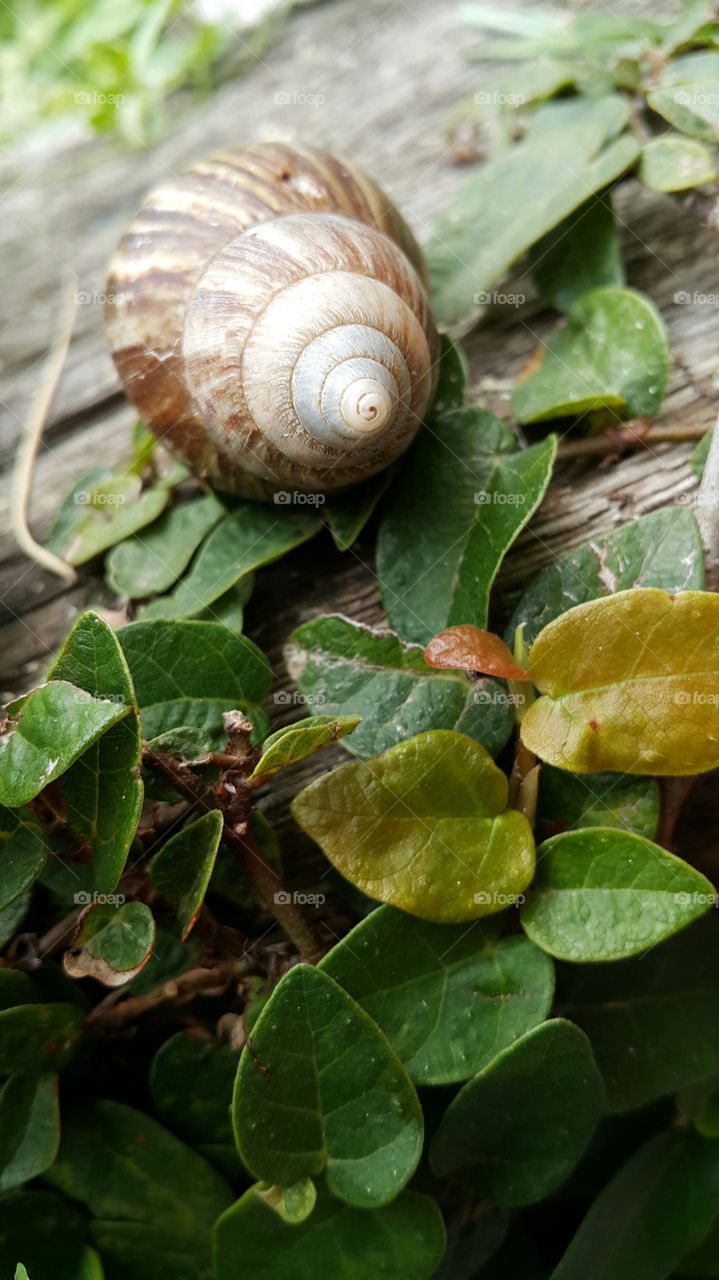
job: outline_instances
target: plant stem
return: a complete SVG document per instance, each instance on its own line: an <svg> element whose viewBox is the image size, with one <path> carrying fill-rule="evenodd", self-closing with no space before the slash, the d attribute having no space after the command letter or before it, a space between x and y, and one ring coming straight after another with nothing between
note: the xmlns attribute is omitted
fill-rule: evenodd
<svg viewBox="0 0 719 1280"><path fill-rule="evenodd" d="M223 994L232 978L241 978L246 970L245 964L237 959L210 969L204 968L194 969L165 983L154 991L144 995L122 999L122 990L113 991L89 1013L86 1023L86 1028L95 1034L121 1029L137 1019L167 1004L185 1003L199 995L211 996Z"/></svg>
<svg viewBox="0 0 719 1280"><path fill-rule="evenodd" d="M317 964L325 949L290 892L267 861L248 830L240 832L232 825L223 809L223 839L239 858L246 874L258 895L296 946L303 961ZM143 747L143 763L172 785L183 798L188 800L190 804L207 812L223 808L221 804L211 802L199 788L199 780L187 769L177 765L168 757Z"/></svg>
<svg viewBox="0 0 719 1280"><path fill-rule="evenodd" d="M719 417L712 436L704 468L697 501L696 516L705 550L706 588L712 591L719 590Z"/></svg>
<svg viewBox="0 0 719 1280"><path fill-rule="evenodd" d="M690 426L684 428L656 427L645 435L625 433L621 438L621 443L614 437L605 434L578 441L570 441L559 446L557 453L558 459L565 460L602 455L610 455L622 448L646 446L662 443L684 443L699 440L706 434L706 427Z"/></svg>

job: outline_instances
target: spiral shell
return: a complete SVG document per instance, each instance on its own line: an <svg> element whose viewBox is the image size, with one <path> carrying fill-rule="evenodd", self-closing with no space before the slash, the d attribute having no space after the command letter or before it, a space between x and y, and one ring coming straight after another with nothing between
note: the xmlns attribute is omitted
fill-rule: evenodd
<svg viewBox="0 0 719 1280"><path fill-rule="evenodd" d="M268 144L214 157L151 195L122 241L111 264L107 321L112 352L125 389L148 426L217 486L249 497L267 497L282 489L334 491L367 478L388 465L407 447L419 426L435 387L438 340L426 301L422 256L408 228L380 190L365 176L323 153Z"/></svg>

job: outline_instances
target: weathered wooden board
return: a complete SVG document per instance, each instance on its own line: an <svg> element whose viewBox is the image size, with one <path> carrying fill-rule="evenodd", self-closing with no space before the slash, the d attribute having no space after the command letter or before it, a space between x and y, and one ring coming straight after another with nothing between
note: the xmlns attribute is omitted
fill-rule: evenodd
<svg viewBox="0 0 719 1280"><path fill-rule="evenodd" d="M1 686L14 693L32 684L81 606L104 599L100 578L88 571L71 591L18 556L6 527L13 446L55 326L63 269L76 272L81 301L71 352L53 410L36 480L33 508L37 529L42 532L61 495L84 468L122 456L133 414L124 403L103 343L102 316L105 265L116 240L148 188L210 149L271 136L307 141L341 153L363 165L392 193L422 239L432 218L466 174L451 161L446 132L449 118L462 97L480 91L488 72L462 55L476 37L459 23L458 7L429 1L341 0L296 12L268 54L245 78L220 90L209 102L179 118L176 133L156 145L130 153L106 140L7 162L0 174L5 190L0 228L2 363L0 367L0 462L4 466L0 504ZM651 294L668 324L673 360L670 387L659 421L665 426L711 426L716 412L719 267L717 232L700 225L691 212L630 182L617 195L630 281ZM644 448L606 471L586 463L561 466L543 508L508 559L499 584L496 608L560 549L674 500L690 500L696 484L687 464L688 445ZM372 567L372 537L341 557L324 537L262 574L247 613L248 632L271 656L280 690L288 687L281 646L294 624L330 608L373 623L382 618ZM527 295L521 308L499 307L465 340L477 398L500 416L508 417L511 380L555 321L533 298L529 281L518 272L505 291ZM316 764L291 770L273 806L282 814L286 796L317 768ZM286 719L287 703L277 702L275 711ZM690 295L692 303L676 302L675 295Z"/></svg>

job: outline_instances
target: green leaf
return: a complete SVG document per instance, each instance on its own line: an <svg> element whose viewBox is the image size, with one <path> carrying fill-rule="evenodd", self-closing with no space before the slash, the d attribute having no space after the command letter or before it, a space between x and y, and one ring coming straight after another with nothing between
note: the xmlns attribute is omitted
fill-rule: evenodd
<svg viewBox="0 0 719 1280"><path fill-rule="evenodd" d="M4 946L13 936L29 910L31 895L29 890L20 894L4 908L0 910L0 947Z"/></svg>
<svg viewBox="0 0 719 1280"><path fill-rule="evenodd" d="M352 546L371 517L386 489L390 479L390 470L385 470L346 493L328 496L322 509L322 516L328 527L335 545L339 551L346 551Z"/></svg>
<svg viewBox="0 0 719 1280"><path fill-rule="evenodd" d="M686 134L709 142L719 140L719 54L714 51L696 51L671 60L664 68L659 86L647 93L647 101L650 107L665 119Z"/></svg>
<svg viewBox="0 0 719 1280"><path fill-rule="evenodd" d="M89 908L82 918L80 932L74 940L72 949L65 953L63 964L66 972L73 978L91 977L109 987L121 986L135 976L149 962L155 938L155 923L150 909L142 902L130 902L117 906L110 902L99 902Z"/></svg>
<svg viewBox="0 0 719 1280"><path fill-rule="evenodd" d="M572 774L545 764L539 774L539 790L536 829L546 838L567 830L602 827L618 828L652 840L656 834L660 811L660 787L655 779L610 773Z"/></svg>
<svg viewBox="0 0 719 1280"><path fill-rule="evenodd" d="M43 832L31 810L13 811L0 806L0 912L9 906L14 900L34 883L44 867L49 851Z"/></svg>
<svg viewBox="0 0 719 1280"><path fill-rule="evenodd" d="M76 1052L84 1021L83 1010L73 1004L51 1004L31 1003L7 1008L0 1012L0 1075L26 1074L30 1075L57 1070L68 1062Z"/></svg>
<svg viewBox="0 0 719 1280"><path fill-rule="evenodd" d="M176 728L168 730L148 740L147 745L148 749L161 754L165 753L187 762L198 762L207 756L204 733L200 729L190 726L181 725Z"/></svg>
<svg viewBox="0 0 719 1280"><path fill-rule="evenodd" d="M19 1263L16 1268L15 1273L15 1280L30 1280L26 1269L22 1263Z"/></svg>
<svg viewBox="0 0 719 1280"><path fill-rule="evenodd" d="M296 629L290 638L288 667L309 705L321 706L328 714L343 716L355 712L363 718L360 725L343 744L351 754L372 756L427 729L456 729L479 741L492 755L496 755L508 741L512 726L511 703L502 685L492 679L471 680L464 672L435 670L426 663L420 645L405 645L391 630L375 630L335 614L316 618Z"/></svg>
<svg viewBox="0 0 719 1280"><path fill-rule="evenodd" d="M602 287L581 295L570 306L566 321L539 350L537 358L515 383L512 399L513 410L520 423L531 423L598 410L610 410L612 419L650 416L656 412L664 395L668 373L668 343L663 321L654 304L645 296L633 290L616 287Z"/></svg>
<svg viewBox="0 0 719 1280"><path fill-rule="evenodd" d="M153 1226L172 1233L179 1242L208 1234L216 1217L233 1201L230 1188L202 1157L152 1119L131 1107L110 1100L93 1100L64 1114L62 1135L58 1159L45 1176L49 1183L86 1207L96 1219Z"/></svg>
<svg viewBox="0 0 719 1280"><path fill-rule="evenodd" d="M4 1277L12 1275L21 1256L31 1280L78 1280L87 1230L86 1221L75 1205L61 1197L45 1190L17 1190L0 1197L0 1272Z"/></svg>
<svg viewBox="0 0 719 1280"><path fill-rule="evenodd" d="M391 626L406 640L424 644L449 625L471 623L484 629L487 623L489 593L505 553L538 506L548 485L556 450L555 436L520 451L511 429L490 414L478 409L461 409L433 416L403 463L385 505L377 546L377 570L384 606Z"/></svg>
<svg viewBox="0 0 719 1280"><path fill-rule="evenodd" d="M532 128L523 141L483 166L464 183L436 221L428 248L433 310L438 321L445 327L464 327L480 310L482 296L529 247L587 201L588 197L608 186L635 162L640 151L634 139L622 131L628 119L628 107L616 96L590 100L574 99L549 104L535 113ZM547 181L548 164L552 172L552 182Z"/></svg>
<svg viewBox="0 0 719 1280"><path fill-rule="evenodd" d="M269 736L263 744L262 754L251 776L256 778L272 776L283 768L294 764L321 749L331 745L354 731L363 717L356 715L334 717L330 715L309 716L300 722L285 726Z"/></svg>
<svg viewBox="0 0 719 1280"><path fill-rule="evenodd" d="M0 1190L5 1191L41 1174L54 1162L60 1138L60 1119L57 1090L57 1078L53 1075L30 1076L14 1075L7 1080L0 1091Z"/></svg>
<svg viewBox="0 0 719 1280"><path fill-rule="evenodd" d="M552 1273L551 1280L640 1280L662 1280L676 1271L684 1257L701 1242L715 1219L719 1194L719 1144L704 1141L689 1130L675 1130L654 1136L616 1173L589 1210L557 1268Z"/></svg>
<svg viewBox="0 0 719 1280"><path fill-rule="evenodd" d="M434 1173L441 1177L469 1169L479 1193L501 1205L512 1206L535 1203L552 1193L567 1177L588 1145L599 1118L603 1101L602 1083L586 1036L572 1024L556 1018L533 1029L503 1051L460 1090L448 1108L431 1145L430 1160Z"/></svg>
<svg viewBox="0 0 719 1280"><path fill-rule="evenodd" d="M0 803L11 808L21 807L67 770L104 732L128 714L129 708L121 702L94 698L84 690L64 681L54 680L34 690L6 708L7 719L0 740Z"/></svg>
<svg viewBox="0 0 719 1280"><path fill-rule="evenodd" d="M219 809L207 813L186 825L166 842L151 862L150 877L155 890L175 906L183 941L191 932L201 908L213 870L223 830L223 815Z"/></svg>
<svg viewBox="0 0 719 1280"><path fill-rule="evenodd" d="M580 206L566 219L534 245L529 258L529 269L543 299L558 310L567 312L582 293L604 286L623 286L625 278L617 229L612 210L610 193L606 192L592 198Z"/></svg>
<svg viewBox="0 0 719 1280"><path fill-rule="evenodd" d="M48 674L53 679L67 680L95 697L112 699L131 708L126 716L86 750L62 778L60 789L69 827L77 839L91 849L95 884L100 893L109 893L114 890L122 873L141 813L144 791L140 776L141 740L137 703L130 672L117 636L107 622L94 612L85 612L75 623Z"/></svg>
<svg viewBox="0 0 719 1280"><path fill-rule="evenodd" d="M710 428L702 437L692 452L690 459L692 468L696 475L701 479L703 474L711 443L713 432Z"/></svg>
<svg viewBox="0 0 719 1280"><path fill-rule="evenodd" d="M687 930L649 951L646 955L612 964L558 966L558 1011L583 1027L590 1039L605 1083L611 1111L628 1111L719 1072L719 958L717 913L713 912Z"/></svg>
<svg viewBox="0 0 719 1280"><path fill-rule="evenodd" d="M116 545L106 560L106 574L109 587L119 595L139 599L165 591L175 583L189 563L192 556L204 538L226 513L224 507L214 494L207 493L191 501L174 506L140 537L134 536Z"/></svg>
<svg viewBox="0 0 719 1280"><path fill-rule="evenodd" d="M304 1221L314 1209L317 1201L317 1188L311 1179L305 1179L285 1189L273 1185L266 1190L260 1190L261 1183L255 1188L256 1194L272 1207L275 1212L286 1222L295 1225Z"/></svg>
<svg viewBox="0 0 719 1280"><path fill-rule="evenodd" d="M12 1008L17 1005L30 1004L39 1000L38 990L26 973L10 968L0 968L0 1011Z"/></svg>
<svg viewBox="0 0 719 1280"><path fill-rule="evenodd" d="M246 502L215 526L202 547L188 574L171 594L146 606L142 613L144 619L188 618L212 605L248 573L281 557L316 534L322 525L315 515L289 513L278 507Z"/></svg>
<svg viewBox="0 0 719 1280"><path fill-rule="evenodd" d="M427 1197L407 1190L388 1205L370 1212L353 1208L320 1191L315 1211L298 1226L285 1222L253 1186L219 1220L215 1229L215 1273L218 1280L237 1280L239 1266L256 1280L314 1280L321 1274L336 1280L363 1280L384 1275L395 1280L431 1280L444 1250L444 1227L437 1205Z"/></svg>
<svg viewBox="0 0 719 1280"><path fill-rule="evenodd" d="M412 1175L421 1154L423 1131L422 1113L414 1089L393 1049L367 1014L327 975L307 965L296 965L279 982L253 1028L251 1054L246 1047L241 1058L234 1095L234 1127L241 1159L258 1178L285 1187L326 1170L328 1190L359 1209L379 1206L394 1198Z"/></svg>
<svg viewBox="0 0 719 1280"><path fill-rule="evenodd" d="M523 641L530 646L544 626L573 606L632 587L654 587L673 593L689 590L701 590L704 585L704 555L698 528L693 515L683 507L677 506L643 516L607 534L603 534L558 557L535 578L519 601L506 632L507 644L513 645L517 626L524 625Z"/></svg>
<svg viewBox="0 0 719 1280"><path fill-rule="evenodd" d="M549 763L581 774L603 769L654 775L691 775L719 766L719 698L716 693L719 670L719 597L709 592L687 591L674 596L656 589L630 590L578 606L547 625L532 646L528 664L541 697L530 706L521 722L522 739L528 749Z"/></svg>
<svg viewBox="0 0 719 1280"><path fill-rule="evenodd" d="M639 169L639 178L650 188L663 192L680 191L716 180L718 173L715 153L703 143L678 134L668 133L652 140L643 149Z"/></svg>
<svg viewBox="0 0 719 1280"><path fill-rule="evenodd" d="M349 764L316 780L297 795L291 809L300 826L319 843L328 859L354 885L368 895L428 920L453 923L491 914L512 903L530 881L534 870L534 845L529 824L523 815L507 808L507 779L479 744L460 734L436 729L399 744L374 760Z"/></svg>
<svg viewBox="0 0 719 1280"><path fill-rule="evenodd" d="M205 609L201 610L196 616L198 620L209 621L222 624L239 634L243 631L244 617L244 608L252 594L255 582L255 573L248 573L218 599Z"/></svg>
<svg viewBox="0 0 719 1280"><path fill-rule="evenodd" d="M161 1120L189 1143L234 1144L231 1117L232 1093L240 1054L228 1046L209 1043L179 1031L163 1043L152 1060L149 1083L153 1104Z"/></svg>
<svg viewBox="0 0 719 1280"><path fill-rule="evenodd" d="M218 623L199 621L171 622L136 622L120 629L118 635L130 668L139 700L144 737L151 738L181 725L202 729L207 748L220 748L224 743L223 713L235 709L245 711L262 734L267 721L259 705L269 692L271 673L267 659L246 637L234 635Z"/></svg>
<svg viewBox="0 0 719 1280"><path fill-rule="evenodd" d="M117 1222L93 1220L90 1225L92 1238L103 1259L106 1280L177 1280L214 1280L211 1265L209 1229L205 1228L202 1233L194 1236L179 1234L163 1225L121 1221ZM186 1189L184 1195L191 1195L191 1190Z"/></svg>
<svg viewBox="0 0 719 1280"><path fill-rule="evenodd" d="M522 925L531 939L551 955L574 963L624 959L642 952L686 926L716 903L716 894L711 883L691 866L641 836L605 828L567 832L545 842L537 851L537 872L533 888L521 910Z"/></svg>
<svg viewBox="0 0 719 1280"><path fill-rule="evenodd" d="M48 539L48 547L70 563L77 566L85 563L155 520L167 505L169 491L164 484L143 489L139 475L108 469L95 469L84 474L68 494L57 514Z"/></svg>
<svg viewBox="0 0 719 1280"><path fill-rule="evenodd" d="M553 965L546 955L518 933L501 939L492 920L472 927L429 924L385 906L371 913L331 950L319 965L354 998L378 1024L394 1046L411 1078L419 1085L451 1083L467 1079L520 1036L544 1020L550 1009L554 984Z"/></svg>

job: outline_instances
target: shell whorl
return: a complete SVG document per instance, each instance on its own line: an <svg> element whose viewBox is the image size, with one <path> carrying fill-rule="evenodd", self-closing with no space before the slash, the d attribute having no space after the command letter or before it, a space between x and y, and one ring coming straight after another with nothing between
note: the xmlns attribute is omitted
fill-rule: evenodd
<svg viewBox="0 0 719 1280"><path fill-rule="evenodd" d="M110 275L108 321L113 354L126 389L146 422L219 487L257 498L287 487L331 490L346 487L384 468L406 448L417 429L434 388L438 340L426 303L419 250L399 215L370 180L321 153L269 144L236 156L219 156L189 171L184 180L151 196L117 252Z"/></svg>

